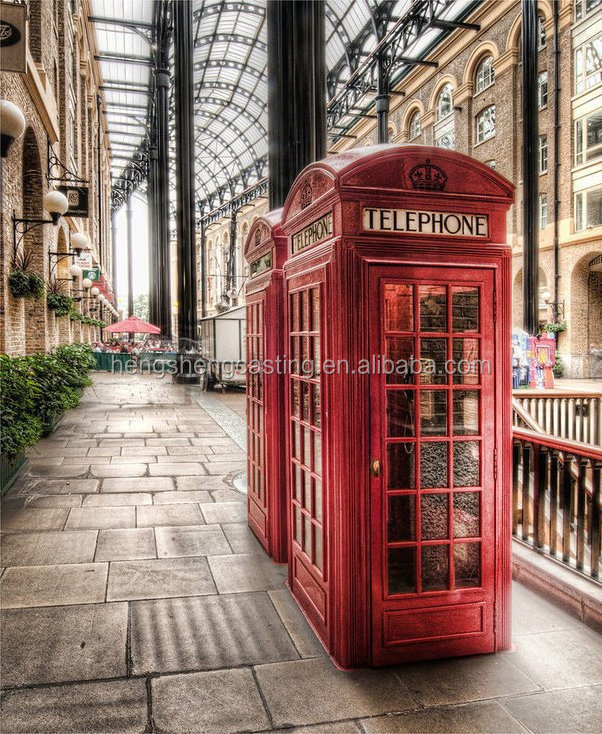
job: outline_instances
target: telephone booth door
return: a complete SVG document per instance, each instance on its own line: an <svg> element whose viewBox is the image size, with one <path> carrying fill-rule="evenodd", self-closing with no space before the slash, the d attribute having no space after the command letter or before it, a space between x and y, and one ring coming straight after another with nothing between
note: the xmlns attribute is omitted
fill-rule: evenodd
<svg viewBox="0 0 602 734"><path fill-rule="evenodd" d="M371 425L372 655L374 665L417 659L490 652L494 650L495 550L495 474L494 313L494 270L483 268L385 265L370 266L370 292L378 299L378 308L371 309L370 352L381 357L382 367L370 376Z"/></svg>

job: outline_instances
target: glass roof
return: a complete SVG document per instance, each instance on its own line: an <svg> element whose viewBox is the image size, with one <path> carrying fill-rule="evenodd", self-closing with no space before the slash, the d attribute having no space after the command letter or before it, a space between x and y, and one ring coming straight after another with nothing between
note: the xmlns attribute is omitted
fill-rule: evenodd
<svg viewBox="0 0 602 734"><path fill-rule="evenodd" d="M261 166L255 166L267 156L267 37L265 0L191 0L193 5L195 114L197 198L213 207L255 183L263 174ZM128 161L145 141L153 80L153 26L158 3L151 0L91 0L102 77L105 106L113 157L112 172L117 180ZM408 13L415 9L420 0L326 0L326 63L329 74L328 95L335 102L351 77L369 63L370 52ZM458 17L473 0L430 0L444 18ZM425 52L441 34L442 30L431 28L418 36L410 49L415 56Z"/></svg>

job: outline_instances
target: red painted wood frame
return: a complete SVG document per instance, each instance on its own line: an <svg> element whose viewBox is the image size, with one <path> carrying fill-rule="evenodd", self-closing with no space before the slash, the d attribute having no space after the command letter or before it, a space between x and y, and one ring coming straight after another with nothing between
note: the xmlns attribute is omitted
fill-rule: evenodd
<svg viewBox="0 0 602 734"><path fill-rule="evenodd" d="M289 257L284 267L287 297L286 342L293 356L311 356L318 342L322 365L317 375L288 375L287 403L290 546L289 583L294 596L335 662L343 668L499 650L509 647L511 506L510 499L510 250L506 243L506 213L513 199L513 186L485 165L452 151L408 145L354 150L309 166L297 179L285 204L281 227L288 239ZM399 359L411 349L416 360L434 365L436 375L414 375L409 382L388 381L371 360L388 352ZM476 354L490 366L470 383L458 374L436 374L449 358L473 362ZM421 222L434 231L410 231L409 224ZM400 319L406 311L404 328L390 320L393 312ZM316 461L316 434L320 434L320 465ZM441 317L428 326L429 309ZM449 228L436 230L450 213ZM465 227L465 236L458 236L455 225Z"/></svg>
<svg viewBox="0 0 602 734"><path fill-rule="evenodd" d="M276 362L284 353L284 305L282 264L286 253L286 243L279 230L281 209L256 220L251 227L243 252L249 265L250 276L245 291L247 310L246 338L247 360L247 427L248 523L268 554L277 562L287 562L288 530L285 473L286 469L285 452L284 377Z"/></svg>

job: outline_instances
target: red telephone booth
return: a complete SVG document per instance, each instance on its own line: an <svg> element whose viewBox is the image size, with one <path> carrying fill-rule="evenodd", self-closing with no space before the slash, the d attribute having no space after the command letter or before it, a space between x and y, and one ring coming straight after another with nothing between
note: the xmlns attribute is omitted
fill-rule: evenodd
<svg viewBox="0 0 602 734"><path fill-rule="evenodd" d="M290 358L287 393L289 512L291 527L289 582L291 591L334 660L344 668L497 651L510 644L511 522L511 428L510 249L506 243L506 215L513 199L513 186L492 169L462 154L437 148L386 145L343 153L308 166L297 178L284 205L282 225L290 249L285 267L287 306L286 350Z"/></svg>
<svg viewBox="0 0 602 734"><path fill-rule="evenodd" d="M282 265L286 256L286 241L280 230L281 209L257 219L252 225L244 249L244 255L249 265L249 278L245 290L247 317L246 329L247 371L247 444L248 466L248 519L249 525L267 552L278 562L287 562L287 537L285 436L284 395L284 376L275 361L284 353L284 297Z"/></svg>

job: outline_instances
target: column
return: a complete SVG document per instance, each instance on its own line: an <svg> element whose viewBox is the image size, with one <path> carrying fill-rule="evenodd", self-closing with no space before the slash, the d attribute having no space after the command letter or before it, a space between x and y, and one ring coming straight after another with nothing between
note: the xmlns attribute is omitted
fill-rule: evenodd
<svg viewBox="0 0 602 734"><path fill-rule="evenodd" d="M326 87L324 21L324 0L267 0L268 58L268 144L269 200L271 210L282 206L295 177L308 164L326 156Z"/></svg>
<svg viewBox="0 0 602 734"><path fill-rule="evenodd" d="M178 373L175 378L179 383L199 383L199 377L192 368L197 354L195 345L197 339L195 221L194 123L192 2L178 2L173 4L174 30L176 164L177 214L178 294Z"/></svg>
<svg viewBox="0 0 602 734"><path fill-rule="evenodd" d="M132 230L132 197L131 193L128 197L126 206L127 238L127 254L128 276L128 291L127 310L126 319L133 314L133 253Z"/></svg>

